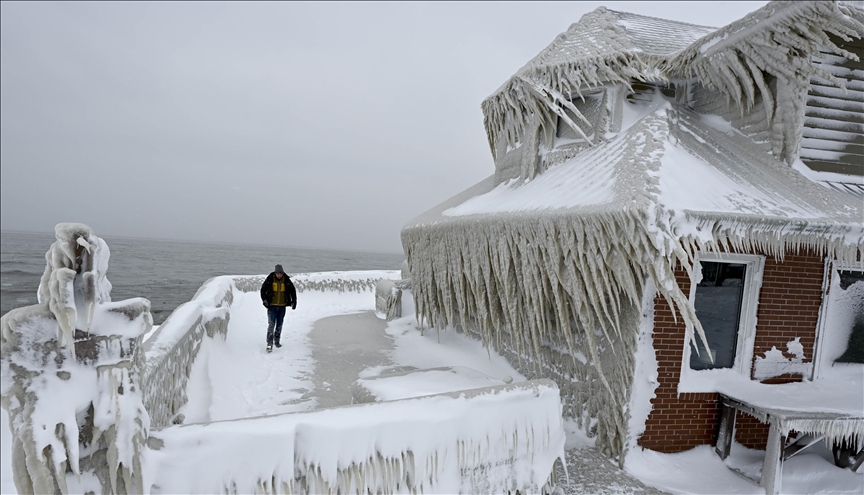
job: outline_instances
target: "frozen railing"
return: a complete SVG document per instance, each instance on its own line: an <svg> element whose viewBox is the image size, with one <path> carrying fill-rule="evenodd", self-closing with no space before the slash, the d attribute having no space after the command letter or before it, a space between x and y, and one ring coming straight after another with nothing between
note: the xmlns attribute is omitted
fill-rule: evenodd
<svg viewBox="0 0 864 495"><path fill-rule="evenodd" d="M145 367L140 380L144 404L151 418L151 425L155 427L168 425L176 420L177 411L187 402L186 388L193 363L205 337L226 339L234 288L233 278L228 276L210 278L199 289L192 300L178 307L153 334L146 339L142 348L145 358Z"/></svg>
<svg viewBox="0 0 864 495"><path fill-rule="evenodd" d="M151 433L149 462L153 462L153 478L146 481L152 493L503 493L537 493L551 491L554 462L564 456L564 435L558 387L546 379L387 402L372 403L247 419L168 427ZM190 472L202 473L200 466L206 464L209 475L189 476Z"/></svg>
<svg viewBox="0 0 864 495"><path fill-rule="evenodd" d="M324 291L344 293L349 292L355 292L360 293L375 290L376 285L382 278L383 273L387 278L398 279L400 272L396 270L379 270L361 271L340 271L288 274L298 293L309 291ZM261 286L265 277L259 274L258 276L235 276L234 280L237 290L244 292L252 292L260 290Z"/></svg>

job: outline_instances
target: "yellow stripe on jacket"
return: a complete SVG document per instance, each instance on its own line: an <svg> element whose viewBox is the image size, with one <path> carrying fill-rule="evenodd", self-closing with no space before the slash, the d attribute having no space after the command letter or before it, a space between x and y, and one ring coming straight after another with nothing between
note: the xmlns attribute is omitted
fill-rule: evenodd
<svg viewBox="0 0 864 495"><path fill-rule="evenodd" d="M274 278L272 287L273 291L273 295L271 299L271 306L287 306L287 300L286 285L284 277L281 281Z"/></svg>

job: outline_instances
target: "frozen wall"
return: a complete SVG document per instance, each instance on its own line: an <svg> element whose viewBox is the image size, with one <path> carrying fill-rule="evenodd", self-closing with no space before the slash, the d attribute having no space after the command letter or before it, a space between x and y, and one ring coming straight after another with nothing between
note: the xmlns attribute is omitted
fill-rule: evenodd
<svg viewBox="0 0 864 495"><path fill-rule="evenodd" d="M137 298L115 303L110 300L111 285L105 277L109 256L108 246L84 224L62 223L55 228L56 241L46 253L46 268L39 287L39 304L12 310L0 319L1 406L9 412L12 441L13 477L19 493L62 493L97 490L109 493L142 492L141 452L151 424L137 384L143 364L140 339L152 326L149 300Z"/></svg>
<svg viewBox="0 0 864 495"><path fill-rule="evenodd" d="M193 363L197 356L204 337L226 339L234 288L233 280L229 275L208 279L199 289L192 300L178 307L154 333L150 335L142 347L146 361L141 383L145 406L150 415L153 426L163 426L176 422L183 422L176 414L187 402L186 388Z"/></svg>
<svg viewBox="0 0 864 495"><path fill-rule="evenodd" d="M153 445L157 447L149 456L155 475L149 483L152 493L449 493L537 493L549 491L554 462L564 456L564 432L557 386L547 379L388 402L373 403L233 421L169 427L153 433ZM202 475L188 476L191 471Z"/></svg>
<svg viewBox="0 0 864 495"><path fill-rule="evenodd" d="M624 453L627 420L625 414L633 373L636 338L644 287L650 273L655 280L666 281L667 262L635 264L635 259L658 259L635 254L654 248L650 240L640 238L638 221L622 215L579 217L551 213L546 216L513 215L463 219L406 227L401 233L410 264L418 319L440 329L450 326L475 336L505 356L525 376L553 378L561 390L564 414L577 420L586 430L597 435L597 447L612 457ZM665 288L681 309L683 295L674 295L671 285Z"/></svg>

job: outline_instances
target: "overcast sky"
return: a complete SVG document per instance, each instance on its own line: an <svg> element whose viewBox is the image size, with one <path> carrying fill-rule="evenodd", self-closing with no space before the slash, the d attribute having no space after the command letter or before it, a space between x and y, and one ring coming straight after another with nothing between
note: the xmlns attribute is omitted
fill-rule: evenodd
<svg viewBox="0 0 864 495"><path fill-rule="evenodd" d="M761 6L766 2L405 3L348 3L2 2L0 70L0 188L2 229L51 232L58 221L86 222L99 235L127 236L393 252L401 252L400 229L412 218L493 173L494 167L483 126L480 102L574 22L597 6L705 25L722 26Z"/></svg>

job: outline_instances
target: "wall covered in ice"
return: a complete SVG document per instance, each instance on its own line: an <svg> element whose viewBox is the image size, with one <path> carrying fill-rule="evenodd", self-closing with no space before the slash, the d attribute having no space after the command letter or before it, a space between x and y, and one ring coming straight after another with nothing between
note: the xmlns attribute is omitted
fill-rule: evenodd
<svg viewBox="0 0 864 495"><path fill-rule="evenodd" d="M153 433L155 449L151 453L155 476L147 482L154 493L478 493L538 493L548 489L555 461L564 457L564 435L558 389L549 379L529 382L387 402L363 404L314 411L196 425L172 426ZM188 476L189 472L203 473L201 465L208 466L209 476ZM237 459L236 452L243 452L243 460Z"/></svg>
<svg viewBox="0 0 864 495"><path fill-rule="evenodd" d="M0 319L1 404L9 413L13 439L13 477L19 493L64 493L82 491L76 484L83 479L97 479L105 493L142 492L141 452L151 424L138 387L143 361L140 345L141 338L152 326L149 300L137 298L115 303L110 300L111 285L105 277L108 265L109 251L105 243L84 224L59 223L55 230L56 241L46 254L47 265L39 287L39 304L12 310Z"/></svg>
<svg viewBox="0 0 864 495"><path fill-rule="evenodd" d="M176 414L187 402L186 388L192 367L204 338L226 338L234 287L233 280L229 275L209 279L199 289L192 300L178 307L154 333L148 337L142 348L145 358L145 365L141 385L144 401L154 427L167 425L173 422L183 422Z"/></svg>
<svg viewBox="0 0 864 495"><path fill-rule="evenodd" d="M623 214L582 218L552 212L542 217L516 214L485 217L482 222L474 218L462 218L431 225L408 226L401 233L411 269L418 319L437 328L454 327L468 332L505 355L525 376L554 378L561 389L565 414L585 423L597 419L597 447L611 455L622 454L626 437L625 411L632 379L636 334L630 330L638 327L645 280L655 278L658 288L683 309L687 298L666 281L672 277L668 263L658 255L638 219Z"/></svg>

